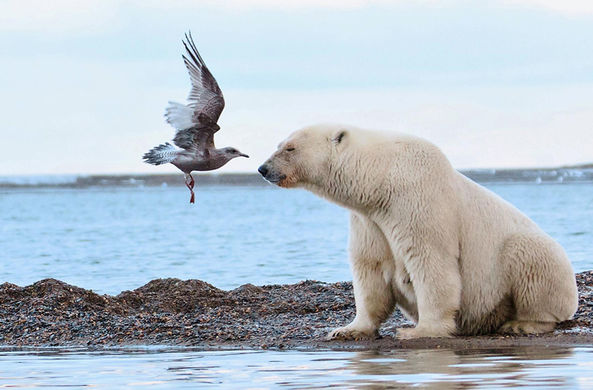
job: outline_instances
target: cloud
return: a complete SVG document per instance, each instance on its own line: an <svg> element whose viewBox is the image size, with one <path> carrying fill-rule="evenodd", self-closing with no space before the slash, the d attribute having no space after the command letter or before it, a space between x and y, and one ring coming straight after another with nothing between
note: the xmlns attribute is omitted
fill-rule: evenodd
<svg viewBox="0 0 593 390"><path fill-rule="evenodd" d="M112 21L116 16L119 3L115 0L54 0L50 1L42 0L2 0L0 4L0 30L28 32L63 33L75 30L99 30L106 27L108 21Z"/></svg>
<svg viewBox="0 0 593 390"><path fill-rule="evenodd" d="M384 6L406 4L426 4L442 2L444 0L222 0L203 0L199 2L188 0L184 0L172 2L163 2L159 0L142 0L137 3L147 6L162 8L198 8L206 6L225 8L230 9L234 8L238 9L255 8L282 9L313 9L320 8L343 9L350 9L361 8L371 6Z"/></svg>
<svg viewBox="0 0 593 390"><path fill-rule="evenodd" d="M590 162L593 154L589 140L593 118L593 83L578 86L446 88L404 88L377 90L241 90L225 89L226 107L220 122L222 129L216 136L217 147L233 146L250 155L250 159L235 160L221 171L254 171L289 133L303 126L321 122L335 122L388 131L400 131L424 137L440 146L457 168L478 167L521 167L548 166ZM36 65L18 62L5 64L9 74L18 69L28 70L31 80L2 81L13 92L0 97L0 106L11 114L3 119L3 142L17 146L6 149L0 162L0 174L113 173L139 172L150 173L176 172L173 166L155 167L143 163L140 156L152 147L172 138L174 131L162 118L167 100L184 101L187 87L184 74L175 87L149 84L145 81L154 79L171 67L166 64L157 67L150 61L145 63L109 64L88 63L83 66L70 60L49 61L35 73ZM27 103L33 95L36 99L34 109ZM145 69L146 74L134 76L138 68Z"/></svg>
<svg viewBox="0 0 593 390"><path fill-rule="evenodd" d="M316 10L321 9L343 11L374 8L383 9L408 7L413 8L439 9L476 7L475 3L464 0L283 0L179 0L175 1L147 0L87 0L83 1L73 0L1 0L0 5L0 31L34 32L48 34L61 34L74 31L94 32L114 28L125 15L153 10L159 12L165 17L170 17L171 13L184 14L188 11L217 10L226 11L265 10L270 12L279 11ZM499 5L548 10L571 16L593 16L593 1L589 0L494 0L480 4L484 6Z"/></svg>
<svg viewBox="0 0 593 390"><path fill-rule="evenodd" d="M544 9L557 12L571 16L578 16L593 15L593 1L589 0L503 0L505 3L510 4Z"/></svg>
<svg viewBox="0 0 593 390"><path fill-rule="evenodd" d="M230 9L241 9L258 8L291 10L302 9L316 9L325 8L343 10L370 7L413 6L443 7L460 6L472 6L476 4L467 0L203 0L199 1L191 0L180 0L172 2L165 2L158 0L131 0L138 5L165 9L180 8L201 8L205 6ZM571 15L588 14L593 14L593 1L589 0L495 0L490 4L511 4L536 8L543 8L549 10Z"/></svg>

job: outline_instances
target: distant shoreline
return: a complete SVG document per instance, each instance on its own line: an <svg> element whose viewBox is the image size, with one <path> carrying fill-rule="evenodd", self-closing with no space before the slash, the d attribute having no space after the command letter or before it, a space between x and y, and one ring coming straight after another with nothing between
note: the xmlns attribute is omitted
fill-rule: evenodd
<svg viewBox="0 0 593 390"><path fill-rule="evenodd" d="M72 175L6 176L0 176L0 189L55 188L66 188L79 189L98 187L147 187L184 186L183 176L179 173L170 174L120 174L98 175ZM540 184L593 183L593 164L552 168L516 169L470 169L458 170L463 174L476 182L484 184L525 183ZM257 173L223 173L217 174L207 173L194 175L199 185L214 186L261 186L270 185Z"/></svg>

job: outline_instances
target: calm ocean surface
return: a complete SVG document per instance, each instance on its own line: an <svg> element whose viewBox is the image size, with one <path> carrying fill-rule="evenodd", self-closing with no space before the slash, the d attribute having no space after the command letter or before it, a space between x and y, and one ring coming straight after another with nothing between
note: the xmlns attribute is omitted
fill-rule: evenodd
<svg viewBox="0 0 593 390"><path fill-rule="evenodd" d="M293 283L307 278L329 282L351 280L347 258L348 212L303 190L283 190L271 186L255 187L211 186L197 189L197 204L191 206L186 188L126 188L1 190L0 195L0 282L6 281L20 285L27 285L44 278L54 278L101 293L116 294L123 290L136 288L155 278L173 277L202 279L222 289L231 289L246 283L260 284ZM491 189L521 209L564 246L576 271L593 269L593 184L538 185L531 184L491 185Z"/></svg>
<svg viewBox="0 0 593 390"><path fill-rule="evenodd" d="M214 187L198 187L196 205L188 204L189 194L185 188L125 188L0 190L0 282L28 285L40 279L51 277L101 293L116 294L123 290L136 288L155 278L173 277L204 280L220 288L231 289L245 283L261 284L292 283L305 279L328 281L350 280L346 249L348 228L347 212L304 191L279 189L272 187ZM52 349L0 349L0 386L34 387L49 386L120 388L135 386L159 388L179 388L200 385L225 385L231 388L312 388L336 385L350 388L391 385L405 387L418 385L437 388L523 386L530 387L593 388L593 348L549 348L476 351L393 351L388 353L312 351L244 351L210 352L181 349L123 349L100 351ZM488 187L521 209L564 246L576 271L593 269L593 184L513 184Z"/></svg>

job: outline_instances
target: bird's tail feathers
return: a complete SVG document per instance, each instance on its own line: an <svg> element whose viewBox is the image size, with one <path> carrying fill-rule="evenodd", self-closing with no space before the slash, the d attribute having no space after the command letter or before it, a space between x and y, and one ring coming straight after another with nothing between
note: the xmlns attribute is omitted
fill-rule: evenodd
<svg viewBox="0 0 593 390"><path fill-rule="evenodd" d="M180 103L170 101L165 113L166 121L171 125L178 130L182 130L190 128L194 126L195 124L193 119L194 111L192 108Z"/></svg>
<svg viewBox="0 0 593 390"><path fill-rule="evenodd" d="M167 142L167 143L156 146L143 155L144 162L155 165L160 165L172 162L176 158L177 154L177 148L173 145Z"/></svg>

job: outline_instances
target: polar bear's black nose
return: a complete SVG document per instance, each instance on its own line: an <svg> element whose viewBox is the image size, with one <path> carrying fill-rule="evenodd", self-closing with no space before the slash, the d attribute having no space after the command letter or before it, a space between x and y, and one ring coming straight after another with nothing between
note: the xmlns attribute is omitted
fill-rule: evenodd
<svg viewBox="0 0 593 390"><path fill-rule="evenodd" d="M269 170L267 166L264 164L258 168L258 172L264 177L268 174Z"/></svg>

